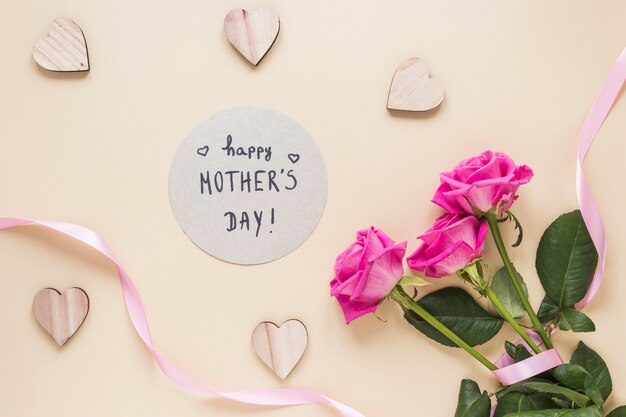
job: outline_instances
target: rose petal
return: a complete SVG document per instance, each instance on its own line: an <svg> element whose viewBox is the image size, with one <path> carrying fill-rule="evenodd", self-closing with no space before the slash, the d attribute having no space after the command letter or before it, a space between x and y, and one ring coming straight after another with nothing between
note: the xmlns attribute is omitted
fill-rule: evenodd
<svg viewBox="0 0 626 417"><path fill-rule="evenodd" d="M341 307L344 314L346 324L348 324L354 320L366 314L374 312L378 308L378 304L374 304L362 303L350 301L350 297L343 295L337 295L336 298Z"/></svg>

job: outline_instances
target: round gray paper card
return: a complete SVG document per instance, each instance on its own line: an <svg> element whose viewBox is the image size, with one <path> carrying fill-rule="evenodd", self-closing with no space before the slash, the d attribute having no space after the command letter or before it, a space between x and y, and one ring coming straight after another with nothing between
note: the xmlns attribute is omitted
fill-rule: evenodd
<svg viewBox="0 0 626 417"><path fill-rule="evenodd" d="M327 192L327 181L324 161L313 139L299 124L283 115L270 110L258 108L234 108L218 113L195 127L184 140L173 158L169 178L169 197L174 214L181 227L193 242L209 254L226 261L241 264L259 264L277 259L291 252L303 243L317 226L324 208Z"/></svg>

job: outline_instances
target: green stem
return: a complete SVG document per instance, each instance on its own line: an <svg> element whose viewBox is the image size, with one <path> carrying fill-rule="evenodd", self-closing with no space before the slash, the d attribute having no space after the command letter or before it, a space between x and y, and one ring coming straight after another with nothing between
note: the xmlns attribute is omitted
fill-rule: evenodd
<svg viewBox="0 0 626 417"><path fill-rule="evenodd" d="M515 269L509 257L501 234L499 228L495 214L491 213L487 213L485 216L498 251L503 261L506 270L516 290L533 325L534 329L541 338L545 346L549 349L553 348L553 345L547 333L544 329L540 321L531 306L528 298L524 291Z"/></svg>
<svg viewBox="0 0 626 417"><path fill-rule="evenodd" d="M395 287L390 294L391 298L400 304L403 309L407 309L412 311L444 335L449 339L467 352L491 371L499 369L497 367L479 352L469 345L451 330L433 316L421 306L407 295L401 287Z"/></svg>
<svg viewBox="0 0 626 417"><path fill-rule="evenodd" d="M500 313L503 317L516 331L522 338L531 348L535 353L540 353L541 350L528 334L524 331L514 318L502 303L493 290L489 286L485 290L485 295L490 299L494 306Z"/></svg>

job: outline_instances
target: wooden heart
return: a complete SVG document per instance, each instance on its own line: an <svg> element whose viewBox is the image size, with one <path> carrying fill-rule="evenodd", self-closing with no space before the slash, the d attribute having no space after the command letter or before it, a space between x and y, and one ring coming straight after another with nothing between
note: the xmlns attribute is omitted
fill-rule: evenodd
<svg viewBox="0 0 626 417"><path fill-rule="evenodd" d="M234 47L249 61L256 66L270 49L278 35L280 24L278 15L273 9L268 6L264 6L249 11L242 9L233 9L225 16L224 27L227 38Z"/></svg>
<svg viewBox="0 0 626 417"><path fill-rule="evenodd" d="M442 84L437 80L430 78L428 64L423 59L414 57L403 62L397 69L393 78L388 99L387 108L392 110L415 111L425 111L430 110L438 106L442 101L444 97L444 89Z"/></svg>
<svg viewBox="0 0 626 417"><path fill-rule="evenodd" d="M278 326L271 322L263 322L256 326L252 335L252 346L256 353L266 365L276 373L282 380L286 378L300 360L307 346L308 340L308 334L306 328L303 323L295 319L291 319Z"/></svg>
<svg viewBox="0 0 626 417"><path fill-rule="evenodd" d="M33 311L36 318L39 323L48 334L61 346L67 342L83 323L87 315L89 308L89 299L86 293L80 288L70 288L63 294L53 288L44 288L35 295L33 305Z"/></svg>
<svg viewBox="0 0 626 417"><path fill-rule="evenodd" d="M89 71L90 67L86 41L83 33L80 27L71 19L65 17L61 17L53 20L50 26L48 35L35 43L33 50L33 57L37 64L47 70L58 72L77 72Z"/></svg>

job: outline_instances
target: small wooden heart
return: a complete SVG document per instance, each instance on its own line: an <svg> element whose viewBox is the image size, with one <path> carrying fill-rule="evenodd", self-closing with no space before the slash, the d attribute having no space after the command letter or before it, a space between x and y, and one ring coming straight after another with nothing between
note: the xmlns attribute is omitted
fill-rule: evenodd
<svg viewBox="0 0 626 417"><path fill-rule="evenodd" d="M268 6L264 6L250 11L243 9L233 9L226 15L224 23L224 29L228 40L246 59L256 66L269 50L275 41L278 35L280 26L279 16L273 9Z"/></svg>
<svg viewBox="0 0 626 417"><path fill-rule="evenodd" d="M35 43L33 50L33 57L37 64L47 70L58 72L78 72L89 71L90 67L86 41L83 33L80 27L71 19L65 17L61 17L53 20L50 26L48 35Z"/></svg>
<svg viewBox="0 0 626 417"><path fill-rule="evenodd" d="M444 95L444 89L442 84L437 80L430 78L428 65L424 59L414 57L403 62L397 69L393 78L388 99L387 108L391 110L416 111L425 111L430 110L438 106L443 101Z"/></svg>
<svg viewBox="0 0 626 417"><path fill-rule="evenodd" d="M85 291L79 288L70 288L63 294L53 288L44 288L35 295L33 305L33 311L37 320L44 330L61 346L67 342L83 323L88 313L89 307L89 299Z"/></svg>
<svg viewBox="0 0 626 417"><path fill-rule="evenodd" d="M285 379L300 360L307 346L308 340L308 334L306 328L303 323L295 319L291 319L278 326L271 322L263 322L257 325L254 330L252 336L252 346L256 353L266 365L276 373L280 378Z"/></svg>

